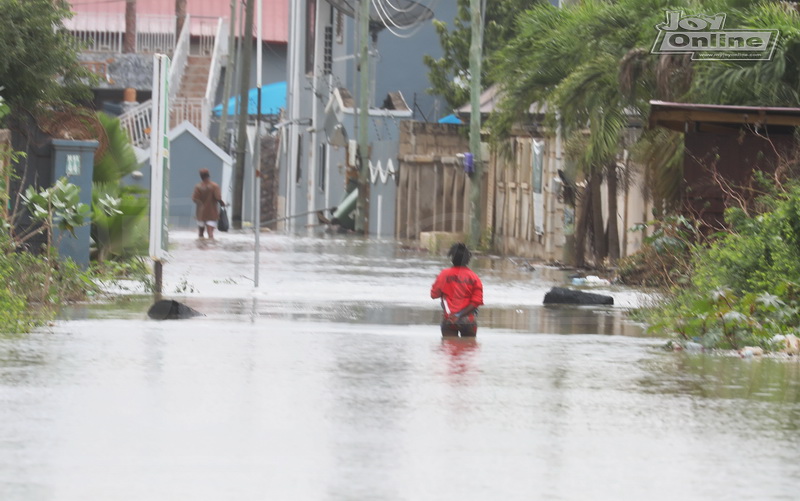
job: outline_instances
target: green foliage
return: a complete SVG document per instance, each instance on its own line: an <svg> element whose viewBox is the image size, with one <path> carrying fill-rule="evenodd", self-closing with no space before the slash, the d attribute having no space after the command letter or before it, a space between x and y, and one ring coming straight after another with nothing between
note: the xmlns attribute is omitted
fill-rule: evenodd
<svg viewBox="0 0 800 501"><path fill-rule="evenodd" d="M104 261L110 258L126 258L146 252L147 240L147 223L148 199L144 191L134 186L121 186L121 179L138 168L136 157L127 134L122 128L118 119L99 112L98 117L103 126L108 142L106 153L95 166L93 177L93 217L92 236L97 252L97 260Z"/></svg>
<svg viewBox="0 0 800 501"><path fill-rule="evenodd" d="M69 303L84 301L101 293L101 286L116 283L120 280L144 282L146 290L152 290L150 269L143 259L131 259L126 261L95 263L88 269L83 269L69 259L59 259L53 248L47 255L36 255L26 252L15 252L13 243L5 233L0 232L0 334L27 332L52 320L60 306Z"/></svg>
<svg viewBox="0 0 800 501"><path fill-rule="evenodd" d="M1 94L0 96L0 122L1 124L4 118L4 117L8 115L10 111L10 109L3 98ZM3 91L4 87L0 85L0 91Z"/></svg>
<svg viewBox="0 0 800 501"><path fill-rule="evenodd" d="M696 74L692 91L695 101L723 104L766 106L798 106L800 102L800 32L800 16L795 5L785 2L760 1L744 6L740 9L727 9L726 29L734 28L755 29L778 29L780 34L772 59L760 61L718 61L713 64L696 65Z"/></svg>
<svg viewBox="0 0 800 501"><path fill-rule="evenodd" d="M0 333L13 333L26 332L54 318L57 309L62 303L84 300L88 294L93 294L99 291L93 280L91 272L82 269L71 260L58 260L53 249L49 254L41 255L14 251L15 245L5 233L0 233Z"/></svg>
<svg viewBox="0 0 800 501"><path fill-rule="evenodd" d="M0 228L0 333L26 332L51 320L60 306L65 303L84 300L100 292L100 284L122 278L143 281L149 288L149 271L141 260L95 265L87 270L82 269L71 260L58 258L55 246L48 245L41 256L23 251L25 241L37 234L47 233L49 244L53 227L74 234L74 229L89 223L91 211L87 205L80 202L79 188L60 178L53 186L37 190L31 186L20 197L34 223L33 227L16 234L12 215L3 210ZM96 211L105 215L107 222L124 214L139 213L146 208L146 203L123 190L121 197L114 197L98 190L96 194ZM23 155L19 152L0 150L0 163L4 168L0 180L13 177L12 163ZM114 242L123 242L140 234L135 232L118 237ZM7 188L3 185L1 201L4 207L8 201ZM134 227L120 219L122 232ZM121 190L115 185L115 191Z"/></svg>
<svg viewBox="0 0 800 501"><path fill-rule="evenodd" d="M38 191L30 185L21 197L34 220L40 222L45 229L53 228L54 224L62 231L69 231L71 235L75 236L74 229L90 223L90 210L89 206L80 202L80 188L68 182L66 178L61 178L50 188L43 188Z"/></svg>
<svg viewBox="0 0 800 501"><path fill-rule="evenodd" d="M85 82L91 80L91 73L77 62L76 42L63 25L63 19L71 16L68 3L58 0L0 0L0 81L5 86L4 97L12 107L18 106L29 107L41 101L52 102L64 101L70 102L90 96Z"/></svg>
<svg viewBox="0 0 800 501"><path fill-rule="evenodd" d="M31 316L27 306L26 300L18 295L9 285L19 270L11 259L6 255L0 255L0 295L0 333L13 333L26 332L36 325L36 320Z"/></svg>
<svg viewBox="0 0 800 501"><path fill-rule="evenodd" d="M451 32L447 23L440 20L434 20L433 24L439 38L444 53L442 57L437 59L428 55L424 55L424 62L429 69L428 76L431 86L428 93L443 96L451 110L457 108L469 100L469 51L471 40L471 30L469 0L458 0L457 14ZM483 41L483 57L481 81L484 88L488 88L495 82L491 71L493 54L507 43L516 33L516 18L522 12L541 0L494 0L486 3Z"/></svg>
<svg viewBox="0 0 800 501"><path fill-rule="evenodd" d="M695 224L683 216L672 215L662 219L639 224L630 229L631 232L641 232L645 234L642 247L638 252L621 260L618 267L618 275L620 282L630 285L639 285L657 287L685 285L689 280L692 272L691 263L692 252L699 237L699 233Z"/></svg>
<svg viewBox="0 0 800 501"><path fill-rule="evenodd" d="M93 182L100 183L118 183L121 178L132 173L139 167L134 150L127 133L122 127L120 120L100 111L97 115L106 137L107 145L104 155L95 162L93 173Z"/></svg>
<svg viewBox="0 0 800 501"><path fill-rule="evenodd" d="M681 284L673 290L669 300L663 305L651 311L652 329L676 333L684 339L695 339L709 347L740 347L744 345L761 345L767 347L772 337L779 334L797 334L800 329L800 262L797 258L800 250L800 185L792 185L784 192L768 196L760 204L764 211L751 216L740 209L730 209L725 213L729 230L714 237L708 245L695 244L692 249L693 274L690 282Z"/></svg>
<svg viewBox="0 0 800 501"><path fill-rule="evenodd" d="M111 183L101 184L95 182L93 193L93 220L92 237L97 250L97 261L104 261L110 258L126 258L139 255L146 250L147 242L147 228L148 199L141 195L136 187L124 187Z"/></svg>

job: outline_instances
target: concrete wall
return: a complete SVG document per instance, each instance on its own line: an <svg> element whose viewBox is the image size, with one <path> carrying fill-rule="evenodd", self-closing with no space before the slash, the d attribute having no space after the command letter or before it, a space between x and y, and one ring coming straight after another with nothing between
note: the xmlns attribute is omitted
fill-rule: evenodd
<svg viewBox="0 0 800 501"><path fill-rule="evenodd" d="M402 92L414 114L413 118L418 121L429 121L434 122L452 112L444 99L427 93L430 84L428 80L428 69L423 62L423 55L427 54L438 59L443 55L440 42L431 21L426 21L414 30L413 36L406 38L397 37L387 30L381 31L378 37L377 49L380 55L374 66L376 70L375 96L380 99L389 92L396 91ZM451 24L457 13L457 1L451 0L429 3L436 19Z"/></svg>
<svg viewBox="0 0 800 501"><path fill-rule="evenodd" d="M201 140L202 134L185 121L182 130L177 128L170 133L169 222L171 228L192 228L196 227L195 206L191 199L194 187L200 181L199 169L204 167L209 169L212 181L221 185L223 201L231 203L232 178L231 158L207 140ZM129 176L124 179L124 183L139 186L149 191L151 177L149 160L146 160L141 167L142 176L138 178ZM187 128L192 128L194 132L189 132Z"/></svg>
<svg viewBox="0 0 800 501"><path fill-rule="evenodd" d="M352 26L351 20L344 16L336 16L325 2L320 2L316 20L317 34L313 50L315 55L313 73L305 73L306 42L305 33L293 32L289 55L290 77L288 82L286 126L281 128L281 167L279 177L279 216L292 218L278 225L278 229L294 231L318 224L315 211L338 206L350 188L347 181L357 176L349 151L354 151L350 145L330 146L325 128L326 108L337 89L346 86L348 72L354 61L348 58L349 40L347 34ZM411 115L408 111L370 109L368 124L368 139L372 147L371 161L374 169L396 169L398 121ZM379 188L374 182L370 208L370 235L379 230L383 236L391 236L394 231L394 184L382 181L387 178L385 171ZM351 141L357 138L356 120L353 102L348 99L340 108L338 118ZM324 63L324 35L326 26L333 30L331 72L326 74ZM294 24L305 26L306 9L293 6L293 15L303 19ZM341 37L336 34L341 29Z"/></svg>

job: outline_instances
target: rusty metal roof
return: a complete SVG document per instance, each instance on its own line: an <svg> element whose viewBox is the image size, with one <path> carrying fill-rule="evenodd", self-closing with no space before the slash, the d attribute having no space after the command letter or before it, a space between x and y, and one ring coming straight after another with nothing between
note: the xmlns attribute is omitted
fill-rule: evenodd
<svg viewBox="0 0 800 501"><path fill-rule="evenodd" d="M651 107L649 119L650 127L660 126L681 132L698 131L700 127L704 127L708 131L720 131L726 129L732 130L744 125L754 125L764 127L795 127L800 126L800 108L743 106L667 102L654 100L650 102Z"/></svg>

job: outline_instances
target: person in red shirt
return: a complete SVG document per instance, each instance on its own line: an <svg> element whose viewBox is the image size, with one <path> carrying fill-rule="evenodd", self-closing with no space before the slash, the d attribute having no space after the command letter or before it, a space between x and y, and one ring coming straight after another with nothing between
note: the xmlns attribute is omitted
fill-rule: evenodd
<svg viewBox="0 0 800 501"><path fill-rule="evenodd" d="M467 266L471 257L471 253L464 243L455 243L449 251L448 255L453 263L453 267L442 270L433 284L431 290L431 299L441 298L444 314L441 326L442 336L456 336L460 333L462 337L477 336L477 325L475 317L478 307L483 305L483 287L480 278Z"/></svg>

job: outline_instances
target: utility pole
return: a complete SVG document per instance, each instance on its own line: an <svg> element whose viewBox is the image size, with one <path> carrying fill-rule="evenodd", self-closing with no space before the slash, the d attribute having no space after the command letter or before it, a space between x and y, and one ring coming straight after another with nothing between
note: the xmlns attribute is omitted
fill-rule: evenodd
<svg viewBox="0 0 800 501"><path fill-rule="evenodd" d="M358 150L357 161L359 170L358 181L357 216L355 223L355 230L365 234L369 234L369 198L370 180L369 157L368 125L370 97L369 58L368 44L370 35L369 30L370 0L360 0L359 23L359 40L360 50L358 67L360 80L358 114Z"/></svg>
<svg viewBox="0 0 800 501"><path fill-rule="evenodd" d="M261 135L262 105L262 0L257 0L256 19L256 37L257 41L256 50L256 72L257 100L257 112L255 144L253 158L254 167L253 192L253 204L254 212L253 217L254 239L255 248L254 257L254 287L259 288L260 268L260 226L261 198L260 194L261 184Z"/></svg>
<svg viewBox="0 0 800 501"><path fill-rule="evenodd" d="M252 41L254 9L254 0L246 0L244 32L242 34L242 51L241 60L242 72L240 86L240 111L237 137L236 162L234 177L232 217L231 225L233 229L241 229L243 208L242 207L244 172L244 166L246 153L247 133L247 123L249 116L249 91L252 48Z"/></svg>
<svg viewBox="0 0 800 501"><path fill-rule="evenodd" d="M228 114L228 103L230 99L231 88L234 71L233 67L235 58L236 34L235 28L236 22L237 0L231 0L231 8L229 34L228 50L222 101L223 105L221 115L220 125L216 144L227 151L227 147L224 145Z"/></svg>
<svg viewBox="0 0 800 501"><path fill-rule="evenodd" d="M471 179L470 206L470 217L469 246L474 249L479 246L481 234L481 184L483 171L481 149L481 122L480 105L481 83L481 62L483 30L481 0L470 0L471 22L471 42L469 55L471 94L471 110L469 140L469 144L473 159L474 168Z"/></svg>

